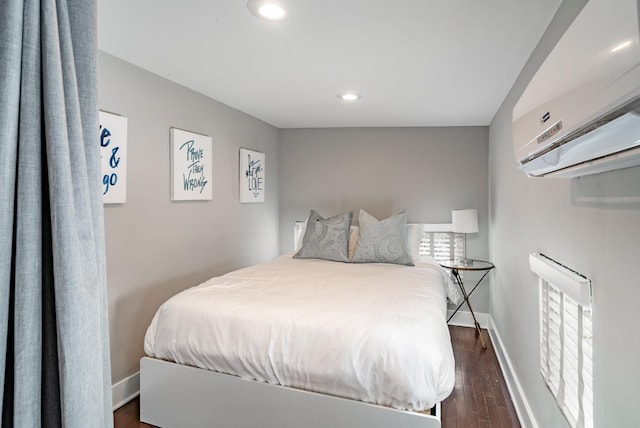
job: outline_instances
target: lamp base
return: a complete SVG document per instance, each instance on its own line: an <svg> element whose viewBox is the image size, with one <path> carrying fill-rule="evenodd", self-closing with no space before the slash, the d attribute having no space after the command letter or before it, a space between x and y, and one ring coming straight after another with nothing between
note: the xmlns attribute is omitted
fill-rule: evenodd
<svg viewBox="0 0 640 428"><path fill-rule="evenodd" d="M461 265L465 266L469 266L473 264L473 259L463 258L462 258L458 260Z"/></svg>

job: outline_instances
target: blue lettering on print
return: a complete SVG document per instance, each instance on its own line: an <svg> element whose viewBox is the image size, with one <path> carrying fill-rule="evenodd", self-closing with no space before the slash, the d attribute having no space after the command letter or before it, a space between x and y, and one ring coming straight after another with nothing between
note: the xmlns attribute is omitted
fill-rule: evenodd
<svg viewBox="0 0 640 428"><path fill-rule="evenodd" d="M202 162L204 158L204 149L194 147L196 141L190 140L182 144L179 148L179 150L185 150L186 160L190 163L182 174L183 180L183 189L186 191L199 191L201 194L208 183L207 179L204 175L204 166Z"/></svg>
<svg viewBox="0 0 640 428"><path fill-rule="evenodd" d="M103 195L107 194L112 186L116 185L118 178L117 169L119 166L121 158L117 155L120 148L119 146L111 147L111 155L109 161L109 166L112 171L103 175L102 181L104 188ZM111 143L110 137L112 136L111 131L107 128L100 125L101 130L100 135L100 146L104 148L108 147Z"/></svg>
<svg viewBox="0 0 640 428"><path fill-rule="evenodd" d="M262 174L263 168L261 164L261 160L252 160L250 153L248 156L248 167L245 173L246 178L247 178L246 182L249 191L253 193L254 197L257 198L260 194L263 189L263 179Z"/></svg>

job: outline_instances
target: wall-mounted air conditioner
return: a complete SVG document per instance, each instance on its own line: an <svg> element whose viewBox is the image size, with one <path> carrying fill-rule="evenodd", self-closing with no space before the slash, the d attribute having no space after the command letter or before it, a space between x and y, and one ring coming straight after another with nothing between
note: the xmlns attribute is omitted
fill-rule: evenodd
<svg viewBox="0 0 640 428"><path fill-rule="evenodd" d="M525 90L513 111L513 131L515 156L522 170L533 177L573 177L640 165L640 75L639 0L590 0L583 9L551 52Z"/></svg>

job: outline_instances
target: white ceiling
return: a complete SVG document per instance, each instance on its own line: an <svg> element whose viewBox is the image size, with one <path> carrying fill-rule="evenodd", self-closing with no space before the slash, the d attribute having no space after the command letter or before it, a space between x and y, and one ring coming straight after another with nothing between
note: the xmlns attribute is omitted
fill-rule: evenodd
<svg viewBox="0 0 640 428"><path fill-rule="evenodd" d="M280 128L488 125L559 6L560 0L288 0L291 16L283 22L265 22L250 14L245 0L98 0L99 48L104 51L251 115ZM339 100L337 93L350 89L363 95L355 104Z"/></svg>

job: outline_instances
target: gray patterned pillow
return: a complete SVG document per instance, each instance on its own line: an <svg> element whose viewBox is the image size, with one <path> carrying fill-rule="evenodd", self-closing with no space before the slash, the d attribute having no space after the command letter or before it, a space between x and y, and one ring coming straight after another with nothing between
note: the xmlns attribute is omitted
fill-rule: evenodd
<svg viewBox="0 0 640 428"><path fill-rule="evenodd" d="M408 251L407 238L407 216L404 210L386 219L379 221L364 210L360 210L359 217L359 234L353 257L351 261L357 263L388 263L415 266Z"/></svg>
<svg viewBox="0 0 640 428"><path fill-rule="evenodd" d="M322 218L316 211L311 210L307 223L306 228L301 247L294 256L296 258L315 258L345 262L349 262L348 251L349 232L353 214L351 211L331 217L327 219Z"/></svg>

